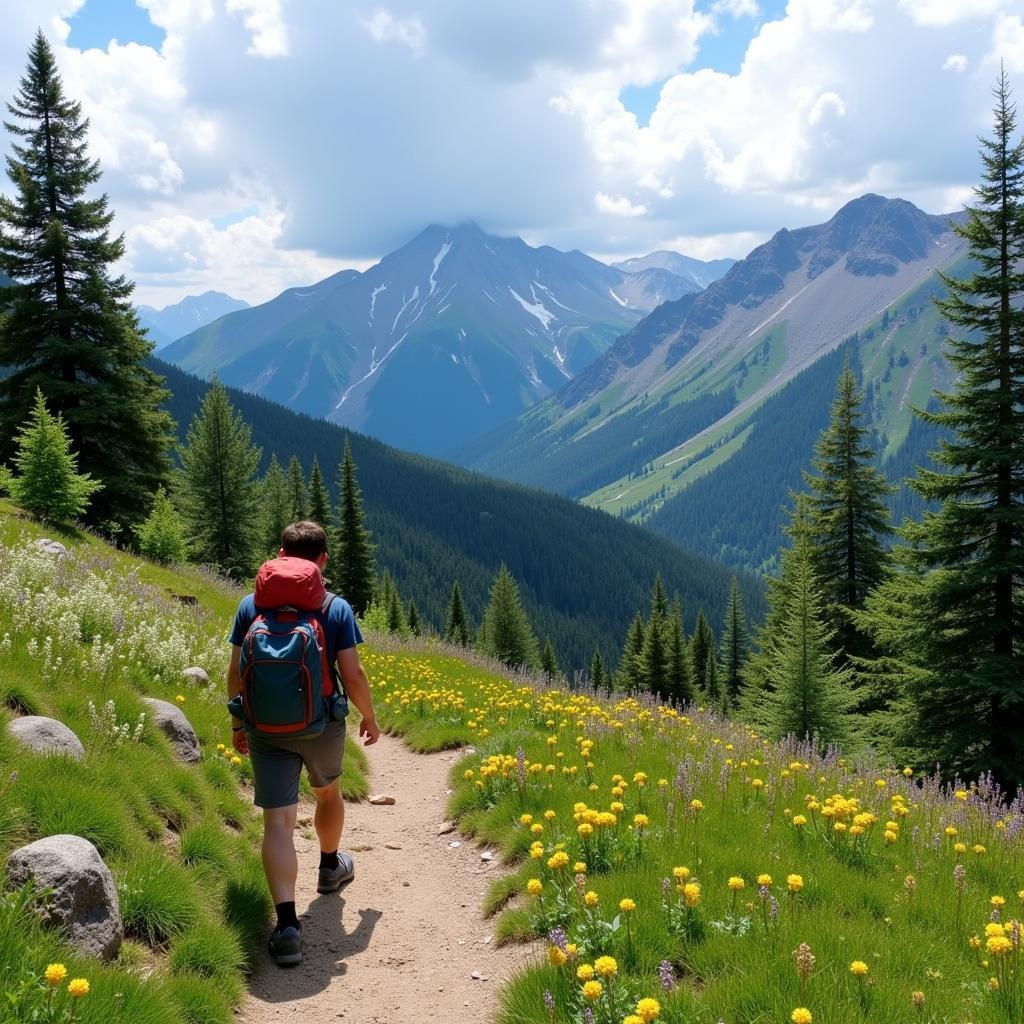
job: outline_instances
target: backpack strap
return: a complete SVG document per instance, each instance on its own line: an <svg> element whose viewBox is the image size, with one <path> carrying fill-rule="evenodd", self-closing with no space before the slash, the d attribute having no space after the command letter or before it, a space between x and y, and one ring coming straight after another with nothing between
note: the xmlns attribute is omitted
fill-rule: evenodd
<svg viewBox="0 0 1024 1024"><path fill-rule="evenodd" d="M324 630L326 644L326 629L329 612L332 605L338 595L328 591L325 596L320 612L320 616ZM335 686L336 692L345 696L347 701L347 693L337 667L336 656L334 661L330 663L328 667Z"/></svg>

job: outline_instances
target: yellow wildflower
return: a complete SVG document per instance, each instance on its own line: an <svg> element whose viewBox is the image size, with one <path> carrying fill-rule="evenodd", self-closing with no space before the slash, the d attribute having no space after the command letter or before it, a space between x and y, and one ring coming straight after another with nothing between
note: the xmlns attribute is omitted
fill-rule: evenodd
<svg viewBox="0 0 1024 1024"><path fill-rule="evenodd" d="M619 910L625 913L632 913L636 908L636 904L634 900L630 898L623 898L619 903Z"/></svg>
<svg viewBox="0 0 1024 1024"><path fill-rule="evenodd" d="M596 973L605 978L613 977L617 973L618 969L617 962L614 957L605 955L599 957L595 960L594 967Z"/></svg>
<svg viewBox="0 0 1024 1024"><path fill-rule="evenodd" d="M586 982L593 978L594 974L594 967L590 964L586 963L579 965L576 972L578 980L582 982Z"/></svg>
<svg viewBox="0 0 1024 1024"><path fill-rule="evenodd" d="M67 975L67 968L61 963L50 963L43 974L48 985L55 987L61 984Z"/></svg>
<svg viewBox="0 0 1024 1024"><path fill-rule="evenodd" d="M566 963L567 957L566 952L557 946L551 945L548 950L548 958L551 964L557 968L562 966Z"/></svg>
<svg viewBox="0 0 1024 1024"><path fill-rule="evenodd" d="M71 979L68 985L68 995L75 999L80 999L89 993L90 987L88 980L81 978Z"/></svg>
<svg viewBox="0 0 1024 1024"><path fill-rule="evenodd" d="M757 883L760 888L762 886L766 887L771 886L773 882L772 875L765 873L757 875Z"/></svg>
<svg viewBox="0 0 1024 1024"><path fill-rule="evenodd" d="M636 1014L644 1024L649 1024L657 1018L660 1012L660 1005L656 999L648 997L638 1001L636 1008Z"/></svg>
<svg viewBox="0 0 1024 1024"><path fill-rule="evenodd" d="M867 963L861 960L855 960L850 965L850 971L855 977L862 978L868 974L869 970Z"/></svg>
<svg viewBox="0 0 1024 1024"><path fill-rule="evenodd" d="M527 892L531 895L539 895L543 889L543 884L540 879L532 878L527 883Z"/></svg>
<svg viewBox="0 0 1024 1024"><path fill-rule="evenodd" d="M787 877L787 882L788 890L792 893L799 893L802 889L804 884L803 877L798 874L789 874Z"/></svg>
<svg viewBox="0 0 1024 1024"><path fill-rule="evenodd" d="M813 1024L813 1016L810 1010L803 1007L795 1008L791 1015L792 1024Z"/></svg>
<svg viewBox="0 0 1024 1024"><path fill-rule="evenodd" d="M598 980L590 980L584 983L582 991L584 998L590 1001L595 1001L603 994L603 986Z"/></svg>
<svg viewBox="0 0 1024 1024"><path fill-rule="evenodd" d="M728 888L735 893L745 889L745 882L743 878L739 876L733 876L728 879Z"/></svg>

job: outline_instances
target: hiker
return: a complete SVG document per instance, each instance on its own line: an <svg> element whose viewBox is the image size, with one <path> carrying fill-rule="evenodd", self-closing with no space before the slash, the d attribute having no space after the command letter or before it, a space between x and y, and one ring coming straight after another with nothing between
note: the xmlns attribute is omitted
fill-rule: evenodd
<svg viewBox="0 0 1024 1024"><path fill-rule="evenodd" d="M278 966L300 964L302 957L302 931L294 906L298 864L293 838L296 823L301 769L304 764L316 799L314 823L321 850L317 893L334 893L355 877L352 856L338 851L345 817L340 786L349 698L362 715L358 733L367 746L377 742L380 734L369 685L356 648L363 638L349 603L325 590L321 573L328 560L326 532L315 522L296 522L284 528L279 558L264 563L257 576L255 592L241 600L230 636L232 653L228 677L229 708L232 713L232 744L237 753L250 755L255 789L254 802L263 812L262 860L278 917L268 947Z"/></svg>

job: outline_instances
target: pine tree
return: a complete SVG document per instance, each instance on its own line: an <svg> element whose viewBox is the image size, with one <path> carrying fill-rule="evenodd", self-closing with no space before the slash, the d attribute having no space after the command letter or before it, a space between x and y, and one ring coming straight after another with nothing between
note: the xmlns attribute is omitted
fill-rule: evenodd
<svg viewBox="0 0 1024 1024"><path fill-rule="evenodd" d="M662 576L659 572L656 576L655 582L652 588L651 599L651 607L650 614L652 619L656 617L663 622L668 617L669 609Z"/></svg>
<svg viewBox="0 0 1024 1024"><path fill-rule="evenodd" d="M309 520L325 528L329 528L331 519L330 504L330 499L319 464L317 456L314 455L308 491L309 495Z"/></svg>
<svg viewBox="0 0 1024 1024"><path fill-rule="evenodd" d="M645 622L639 611L634 617L628 629L614 683L617 690L629 692L643 686L643 649L646 632Z"/></svg>
<svg viewBox="0 0 1024 1024"><path fill-rule="evenodd" d="M99 163L87 156L88 121L82 117L80 104L66 98L52 49L40 32L34 40L18 93L8 107L12 120L4 125L13 137L6 171L14 186L12 198L0 196L0 269L17 283L0 291L0 308L5 309L0 337L0 365L11 370L0 378L0 463L13 455L15 429L32 411L37 390L41 389L51 409L63 416L80 469L102 485L88 509L88 520L115 533L144 519L158 485L168 478L172 420L160 407L167 396L162 380L143 364L153 348L141 332L130 300L133 285L109 269L124 256L123 237L110 238L109 228L113 218L104 195L87 199L87 193L100 179Z"/></svg>
<svg viewBox="0 0 1024 1024"><path fill-rule="evenodd" d="M606 673L603 660L599 649L595 648L590 667L590 682L595 692L607 687L609 682Z"/></svg>
<svg viewBox="0 0 1024 1024"><path fill-rule="evenodd" d="M772 686L769 700L763 705L758 719L776 739L791 735L800 740L814 739L820 747L844 739L847 734L846 716L851 703L849 667L836 667L832 631L826 624L814 574L812 550L805 535L797 539L790 567L791 592L779 634L771 639L769 670Z"/></svg>
<svg viewBox="0 0 1024 1024"><path fill-rule="evenodd" d="M335 568L332 573L341 592L359 615L372 601L375 570L374 548L364 518L361 493L356 478L356 468L347 436L340 470L339 500L334 537Z"/></svg>
<svg viewBox="0 0 1024 1024"><path fill-rule="evenodd" d="M397 586L389 571L385 570L379 589L380 595L380 601L385 610L388 632L400 635L407 635L408 627L404 610Z"/></svg>
<svg viewBox="0 0 1024 1024"><path fill-rule="evenodd" d="M472 633L459 585L456 580L453 585L446 620L444 638L447 642L466 647L470 645Z"/></svg>
<svg viewBox="0 0 1024 1024"><path fill-rule="evenodd" d="M418 637L422 635L423 631L422 622L416 604L411 598L410 600L407 613L407 621L409 632L414 636Z"/></svg>
<svg viewBox="0 0 1024 1024"><path fill-rule="evenodd" d="M305 521L307 517L307 506L305 480L301 465L297 457L292 455L288 468L289 518L290 523Z"/></svg>
<svg viewBox="0 0 1024 1024"><path fill-rule="evenodd" d="M883 541L891 534L887 499L895 490L876 467L869 429L861 425L864 394L847 357L832 407L830 423L818 440L812 464L816 474L803 474L810 491L808 506L814 570L823 598L826 617L836 633L837 648L841 662L870 653L870 642L856 626L849 613L863 607L867 594L880 584L888 563Z"/></svg>
<svg viewBox="0 0 1024 1024"><path fill-rule="evenodd" d="M951 435L933 456L941 470L919 469L911 486L924 498L941 506L900 531L906 544L897 550L898 569L858 623L869 628L883 650L891 680L903 688L896 701L911 712L905 730L917 738L921 760L940 760L945 772L971 776L989 770L1009 789L1024 784L1024 543L1024 308L1020 300L1024 287L1024 142L1015 141L1016 115L1004 70L996 86L993 137L981 140L982 180L965 223L952 225L966 242L977 269L968 279L943 278L950 295L938 308L962 334L948 341L948 358L959 374L952 393L936 393L942 408L919 416ZM883 615L904 615L896 634Z"/></svg>
<svg viewBox="0 0 1024 1024"><path fill-rule="evenodd" d="M691 642L691 658L695 683L699 690L706 693L707 689L706 673L709 653L715 649L715 640L713 632L702 607L698 611L695 629Z"/></svg>
<svg viewBox="0 0 1024 1024"><path fill-rule="evenodd" d="M721 645L722 682L724 690L733 706L737 704L743 684L742 675L747 656L749 638L738 579L734 574L731 585L726 614L725 628Z"/></svg>
<svg viewBox="0 0 1024 1024"><path fill-rule="evenodd" d="M60 524L68 523L86 512L92 496L102 486L88 475L77 472L77 456L71 449L71 442L62 416L50 416L41 390L37 390L34 405L29 418L21 427L15 439L16 451L13 459L18 474L14 476L0 466L0 487L8 491L16 504L37 518Z"/></svg>
<svg viewBox="0 0 1024 1024"><path fill-rule="evenodd" d="M187 544L184 524L181 517L162 485L156 492L149 516L137 529L139 549L144 556L163 564L174 564L183 562L187 555Z"/></svg>
<svg viewBox="0 0 1024 1024"><path fill-rule="evenodd" d="M272 455L267 472L262 482L261 505L262 534L261 543L262 552L268 554L276 554L280 547L283 530L292 522L291 515L292 510L288 484L276 455Z"/></svg>
<svg viewBox="0 0 1024 1024"><path fill-rule="evenodd" d="M641 667L641 679L644 688L661 700L669 699L671 694L669 655L669 645L666 635L666 619L661 615L654 613L648 623L644 635L643 646L640 659Z"/></svg>
<svg viewBox="0 0 1024 1024"><path fill-rule="evenodd" d="M683 706L693 701L694 691L690 666L689 653L682 620L682 608L677 600L673 604L668 623L668 636L669 698L676 706Z"/></svg>
<svg viewBox="0 0 1024 1024"><path fill-rule="evenodd" d="M541 670L545 678L548 682L552 682L560 676L561 672L554 649L551 643L550 639L546 639L541 656Z"/></svg>
<svg viewBox="0 0 1024 1024"><path fill-rule="evenodd" d="M490 598L481 627L480 644L484 653L501 661L510 666L532 668L537 666L537 642L521 602L518 586L503 562L491 587Z"/></svg>
<svg viewBox="0 0 1024 1024"><path fill-rule="evenodd" d="M709 706L721 709L723 702L727 697L720 683L716 653L712 646L708 651L704 673L704 692Z"/></svg>
<svg viewBox="0 0 1024 1024"><path fill-rule="evenodd" d="M191 548L197 560L216 566L236 578L246 576L252 568L259 540L259 508L260 488L255 478L262 452L251 443L251 428L231 405L225 387L215 378L189 428L185 446L180 449L182 468L181 491L182 509Z"/></svg>

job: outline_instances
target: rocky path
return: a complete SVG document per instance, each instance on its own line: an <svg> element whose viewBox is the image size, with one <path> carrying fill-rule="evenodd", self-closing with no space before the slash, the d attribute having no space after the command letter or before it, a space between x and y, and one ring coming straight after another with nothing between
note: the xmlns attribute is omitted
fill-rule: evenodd
<svg viewBox="0 0 1024 1024"><path fill-rule="evenodd" d="M498 862L481 861L481 850L455 833L441 836L449 774L456 754L416 755L399 740L385 736L369 752L372 791L396 796L395 806L349 805L342 848L355 851L356 879L339 894L319 896L315 889L319 853L310 821L312 808L301 807L296 841L300 865L297 901L305 935L305 960L298 968L279 970L263 953L239 1019L250 1024L286 1020L323 1024L340 1020L370 1024L412 1024L432 1020L459 1020L481 1024L492 1021L498 988L526 955L522 950L494 948L491 924L480 916L481 901Z"/></svg>

